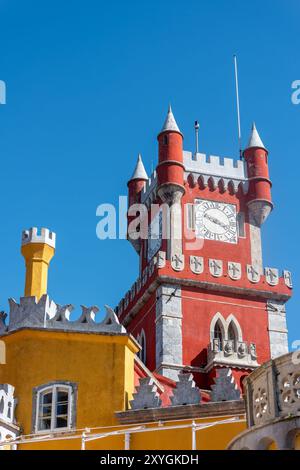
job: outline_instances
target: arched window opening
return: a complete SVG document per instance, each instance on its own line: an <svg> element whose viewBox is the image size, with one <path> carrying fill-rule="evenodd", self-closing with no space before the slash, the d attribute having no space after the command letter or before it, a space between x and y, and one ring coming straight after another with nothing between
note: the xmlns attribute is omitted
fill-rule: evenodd
<svg viewBox="0 0 300 470"><path fill-rule="evenodd" d="M231 340L233 344L233 349L236 350L237 340L237 335L235 326L232 321L230 324L228 328L228 340Z"/></svg>
<svg viewBox="0 0 300 470"><path fill-rule="evenodd" d="M140 334L137 336L137 340L141 347L141 349L138 353L138 356L145 365L146 363L146 336L144 330L142 330Z"/></svg>
<svg viewBox="0 0 300 470"><path fill-rule="evenodd" d="M144 364L146 364L146 337L144 332L142 329L141 336L141 348L142 346L141 353L141 359Z"/></svg>
<svg viewBox="0 0 300 470"><path fill-rule="evenodd" d="M214 339L217 339L219 343L219 349L222 350L223 346L223 335L221 326L219 322L218 320L214 328Z"/></svg>
<svg viewBox="0 0 300 470"><path fill-rule="evenodd" d="M228 338L229 340L236 341L236 336L235 329L232 322L231 322L228 329Z"/></svg>

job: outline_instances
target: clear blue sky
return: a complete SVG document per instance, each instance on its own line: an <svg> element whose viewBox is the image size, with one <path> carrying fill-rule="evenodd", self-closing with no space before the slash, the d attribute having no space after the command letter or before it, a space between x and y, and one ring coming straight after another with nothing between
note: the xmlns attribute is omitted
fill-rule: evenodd
<svg viewBox="0 0 300 470"><path fill-rule="evenodd" d="M237 157L236 124L232 55L238 53L239 63L243 139L245 144L253 118L270 153L270 163L275 209L264 226L264 264L293 271L295 289L294 298L288 304L288 320L291 340L300 338L299 317L299 237L300 107L291 104L291 82L300 78L299 29L300 5L298 0L242 1L225 0L189 1L170 0L132 1L32 1L0 0L0 78L7 83L7 104L0 107L0 209L1 224L0 235L0 308L8 310L7 297L19 298L24 289L24 263L19 251L21 230L33 226L46 226L57 232L57 251L50 268L49 293L57 303L74 303L79 311L79 304L116 305L138 275L138 258L128 241L99 241L96 237L96 207L103 202L116 203L119 195L126 195L126 183L133 169L138 151L142 153L148 171L157 157L156 135L162 124L170 100L178 123L185 135L185 149L193 149L193 120L200 120L200 151L217 155Z"/></svg>

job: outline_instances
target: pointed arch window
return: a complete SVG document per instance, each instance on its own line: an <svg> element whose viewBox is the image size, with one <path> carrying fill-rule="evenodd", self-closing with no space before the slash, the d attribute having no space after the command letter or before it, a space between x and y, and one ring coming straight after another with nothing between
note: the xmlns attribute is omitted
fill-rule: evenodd
<svg viewBox="0 0 300 470"><path fill-rule="evenodd" d="M145 365L146 363L146 336L144 331L143 329L137 337L137 340L139 343L141 347L141 349L138 354L138 356Z"/></svg>
<svg viewBox="0 0 300 470"><path fill-rule="evenodd" d="M214 329L214 339L217 339L219 342L219 346L220 350L222 350L223 344L223 335L222 328L219 321L216 322Z"/></svg>
<svg viewBox="0 0 300 470"><path fill-rule="evenodd" d="M227 331L228 340L230 340L233 342L233 346L234 350L236 349L237 339L238 341L238 336L236 328L236 326L233 321L231 321L228 327L228 333Z"/></svg>
<svg viewBox="0 0 300 470"><path fill-rule="evenodd" d="M236 341L236 336L235 329L233 323L234 322L231 322L228 328L228 339L231 340Z"/></svg>

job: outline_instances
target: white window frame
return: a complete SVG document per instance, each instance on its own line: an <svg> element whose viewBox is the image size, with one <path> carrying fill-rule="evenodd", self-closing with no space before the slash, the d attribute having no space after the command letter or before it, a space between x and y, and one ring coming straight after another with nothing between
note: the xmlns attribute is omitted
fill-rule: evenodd
<svg viewBox="0 0 300 470"><path fill-rule="evenodd" d="M36 394L36 406L35 433L47 433L55 431L59 432L68 430L72 429L72 412L74 396L72 386L62 383L54 383L56 384L46 385L38 390ZM57 416L56 413L57 395L58 391L68 392L68 404L67 423L67 427L56 427L55 425ZM49 429L39 429L40 416L39 411L41 407L41 398L47 393L52 393L51 416L51 425Z"/></svg>

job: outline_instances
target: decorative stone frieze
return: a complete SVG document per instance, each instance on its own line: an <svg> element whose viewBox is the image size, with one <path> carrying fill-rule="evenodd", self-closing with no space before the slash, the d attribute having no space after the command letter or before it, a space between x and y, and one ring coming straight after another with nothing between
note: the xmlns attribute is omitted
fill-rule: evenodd
<svg viewBox="0 0 300 470"><path fill-rule="evenodd" d="M221 345L219 338L214 338L208 346L207 351L207 368L211 368L212 366L217 364L234 366L244 368L242 367L254 368L258 367L256 352L256 348L254 343L249 343L242 341L234 341L230 339L223 340Z"/></svg>
<svg viewBox="0 0 300 470"><path fill-rule="evenodd" d="M248 265L247 263L247 277L250 282L254 283L258 283L260 280L260 271L258 267L252 265Z"/></svg>
<svg viewBox="0 0 300 470"><path fill-rule="evenodd" d="M204 261L203 257L197 256L190 256L190 267L191 271L195 274L199 274L203 273L204 269Z"/></svg>
<svg viewBox="0 0 300 470"><path fill-rule="evenodd" d="M265 274L266 280L269 285L274 286L278 285L279 280L279 276L278 269L266 267L265 270Z"/></svg>
<svg viewBox="0 0 300 470"><path fill-rule="evenodd" d="M217 277L221 277L223 274L223 264L222 260L210 259L209 260L209 270L212 276Z"/></svg>
<svg viewBox="0 0 300 470"><path fill-rule="evenodd" d="M262 270L259 266L247 264L245 267L240 263L232 261L228 262L224 265L222 260L212 259L206 259L202 257L194 255L186 256L180 253L175 253L171 256L171 260L166 261L166 253L163 251L158 251L144 270L141 276L133 285L130 291L127 293L119 304L117 310L119 317L140 294L142 287L146 287L156 267L158 270L166 267L167 263L170 263L172 269L176 272L180 272L187 268L190 272L199 276L199 281L206 273L205 266L208 266L209 272L212 276L218 278L227 277L228 280L234 281L242 281L246 278L253 284L266 284L262 275ZM266 281L270 287L276 287L279 283L278 270L274 268L266 268ZM287 271L283 271L283 281L287 287L292 288L291 272ZM235 282L234 285L239 289L239 283Z"/></svg>
<svg viewBox="0 0 300 470"><path fill-rule="evenodd" d="M173 256L172 254L171 263L172 268L176 271L182 271L184 268L184 255L182 254L176 254L176 252Z"/></svg>
<svg viewBox="0 0 300 470"><path fill-rule="evenodd" d="M230 278L234 280L240 280L242 275L242 273L241 264L236 262L228 262L228 273Z"/></svg>
<svg viewBox="0 0 300 470"><path fill-rule="evenodd" d="M290 288L294 287L293 286L292 279L292 275L290 271L286 270L284 270L283 273L284 281L286 285Z"/></svg>

